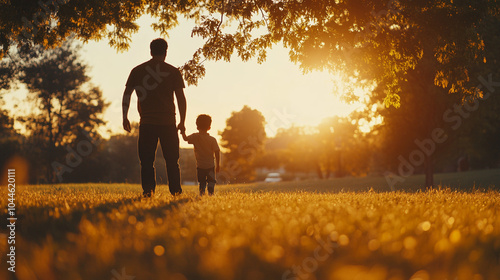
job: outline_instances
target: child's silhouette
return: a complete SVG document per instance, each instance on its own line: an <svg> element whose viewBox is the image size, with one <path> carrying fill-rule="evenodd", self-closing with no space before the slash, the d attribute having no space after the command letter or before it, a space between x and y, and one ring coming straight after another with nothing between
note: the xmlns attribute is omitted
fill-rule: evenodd
<svg viewBox="0 0 500 280"><path fill-rule="evenodd" d="M198 178L200 195L204 195L208 183L208 191L209 195L213 195L216 182L216 172L219 172L220 168L220 149L215 138L209 135L207 131L211 129L212 118L208 115L203 114L198 116L196 120L197 128L199 132L186 136L185 131L181 131L183 139L189 143L194 145L194 149L197 165L197 176ZM215 159L215 166L214 163L214 157Z"/></svg>

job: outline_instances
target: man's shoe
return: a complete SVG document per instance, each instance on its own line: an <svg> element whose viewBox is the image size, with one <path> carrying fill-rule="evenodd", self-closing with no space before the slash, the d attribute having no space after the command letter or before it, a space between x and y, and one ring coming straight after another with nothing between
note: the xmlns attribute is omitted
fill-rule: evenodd
<svg viewBox="0 0 500 280"><path fill-rule="evenodd" d="M182 194L182 191L180 191L176 192L172 193L172 194L174 197L178 196Z"/></svg>

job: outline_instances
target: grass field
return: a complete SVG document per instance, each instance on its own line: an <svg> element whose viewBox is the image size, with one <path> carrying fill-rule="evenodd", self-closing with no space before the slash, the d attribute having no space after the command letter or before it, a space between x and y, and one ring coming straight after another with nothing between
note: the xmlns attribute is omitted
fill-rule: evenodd
<svg viewBox="0 0 500 280"><path fill-rule="evenodd" d="M500 193L492 185L498 186L500 170L491 170L456 174L437 175L436 180L452 187L422 192L415 191L419 177L408 178L408 192L401 185L396 192L390 192L384 178L337 179L333 180L227 186L217 186L215 197L197 197L195 186L187 186L182 196L172 197L164 186L159 186L157 195L151 199L140 199L140 185L100 184L16 186L16 279L117 279L286 279L433 280L457 279L500 280ZM7 270L6 257L9 250L3 225L0 246L2 258L0 279L10 279L13 274ZM7 220L7 188L0 189L3 222Z"/></svg>

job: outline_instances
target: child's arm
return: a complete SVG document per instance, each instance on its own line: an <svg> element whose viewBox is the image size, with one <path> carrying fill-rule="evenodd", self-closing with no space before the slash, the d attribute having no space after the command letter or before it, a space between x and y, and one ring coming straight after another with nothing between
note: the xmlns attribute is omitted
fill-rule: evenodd
<svg viewBox="0 0 500 280"><path fill-rule="evenodd" d="M216 168L216 170L217 174L220 170L220 150L216 151L215 152Z"/></svg>
<svg viewBox="0 0 500 280"><path fill-rule="evenodd" d="M181 134L184 141L188 142L188 137L186 135L185 130L180 132L182 133Z"/></svg>

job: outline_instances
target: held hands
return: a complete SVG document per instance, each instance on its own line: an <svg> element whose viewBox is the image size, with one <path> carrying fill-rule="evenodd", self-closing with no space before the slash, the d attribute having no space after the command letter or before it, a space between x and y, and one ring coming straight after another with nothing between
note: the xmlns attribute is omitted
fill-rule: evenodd
<svg viewBox="0 0 500 280"><path fill-rule="evenodd" d="M130 132L131 132L131 126L129 120L126 118L124 118L123 121L123 127L125 131Z"/></svg>
<svg viewBox="0 0 500 280"><path fill-rule="evenodd" d="M186 128L185 127L184 123L181 122L177 127L178 130L180 130L181 135L185 135Z"/></svg>

